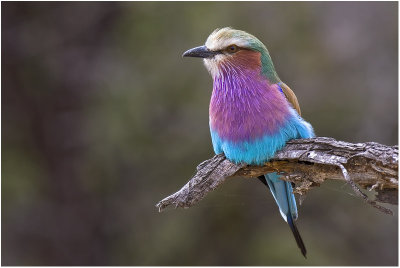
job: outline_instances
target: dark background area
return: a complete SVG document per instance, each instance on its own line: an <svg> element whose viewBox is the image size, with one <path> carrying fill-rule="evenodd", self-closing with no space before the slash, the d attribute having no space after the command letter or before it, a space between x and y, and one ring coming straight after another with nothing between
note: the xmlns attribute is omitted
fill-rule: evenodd
<svg viewBox="0 0 400 268"><path fill-rule="evenodd" d="M317 135L353 142L373 141L389 145L398 144L398 2L200 2L83 2L53 3L2 2L2 265L397 265L398 251L397 206L389 207L395 211L395 217L388 216L365 204L342 182L328 182L311 191L299 209L298 225L308 249L308 259L302 258L288 227L281 218L271 195L258 180L238 178L230 180L190 210L170 210L159 214L154 203L180 188L193 174L197 164L213 155L208 126L208 106L212 85L211 79L200 60L180 58L185 50L202 44L215 28L229 26L252 33L265 43L269 50L280 78L296 92L305 119L313 124Z"/></svg>

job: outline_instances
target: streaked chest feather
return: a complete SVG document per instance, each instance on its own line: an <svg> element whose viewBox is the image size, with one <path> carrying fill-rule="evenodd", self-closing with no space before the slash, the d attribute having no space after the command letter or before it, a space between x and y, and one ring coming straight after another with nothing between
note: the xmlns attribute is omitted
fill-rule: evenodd
<svg viewBox="0 0 400 268"><path fill-rule="evenodd" d="M214 76L213 91L210 106L210 126L212 130L217 132L222 139L233 142L250 141L261 137L265 135L273 135L283 126L290 114L288 105L282 93L278 90L278 86L269 84L268 80L261 75L261 64L259 58L258 53L244 51L233 60L220 63L218 75Z"/></svg>

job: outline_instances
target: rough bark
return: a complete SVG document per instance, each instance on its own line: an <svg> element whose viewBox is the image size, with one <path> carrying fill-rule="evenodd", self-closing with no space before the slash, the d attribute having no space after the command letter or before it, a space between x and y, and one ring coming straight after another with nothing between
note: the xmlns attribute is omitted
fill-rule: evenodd
<svg viewBox="0 0 400 268"><path fill-rule="evenodd" d="M254 166L243 164L236 164L229 161L222 153L198 165L196 175L177 192L161 200L156 206L161 211L168 206L188 208L200 201L208 192L215 189L228 178L235 176L240 176L248 178L253 178L271 172L277 172L282 174L282 179L296 183L294 193L303 195L313 187L318 186L328 179L344 180L349 183L357 195L364 199L367 203L388 214L393 214L390 210L379 205L370 199L358 188L357 184L363 188L377 191L376 201L384 203L397 204L398 180L398 146L388 146L372 142L355 144L336 140L332 138L320 137L316 138L292 140L269 161L262 166Z"/></svg>

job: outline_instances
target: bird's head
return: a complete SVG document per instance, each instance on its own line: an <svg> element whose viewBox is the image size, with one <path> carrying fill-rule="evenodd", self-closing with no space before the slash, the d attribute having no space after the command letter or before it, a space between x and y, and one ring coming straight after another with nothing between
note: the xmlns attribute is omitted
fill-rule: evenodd
<svg viewBox="0 0 400 268"><path fill-rule="evenodd" d="M258 69L270 82L275 83L280 81L276 73L268 51L264 44L254 36L244 31L238 30L228 27L220 29L217 29L210 34L206 41L205 45L193 48L183 53L183 57L196 57L203 58L205 66L213 77L221 75L221 72L228 72L238 68L242 70L245 69Z"/></svg>

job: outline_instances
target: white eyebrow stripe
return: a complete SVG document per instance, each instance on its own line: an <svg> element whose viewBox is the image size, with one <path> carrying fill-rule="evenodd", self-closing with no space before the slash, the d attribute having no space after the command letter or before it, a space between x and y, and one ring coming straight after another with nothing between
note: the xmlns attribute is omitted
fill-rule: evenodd
<svg viewBox="0 0 400 268"><path fill-rule="evenodd" d="M205 44L207 48L213 51L221 50L224 49L230 45L236 45L239 47L244 47L248 46L248 42L246 40L238 38L232 37L234 38L229 38L224 40L220 40L223 39L220 37L211 35L207 40Z"/></svg>

